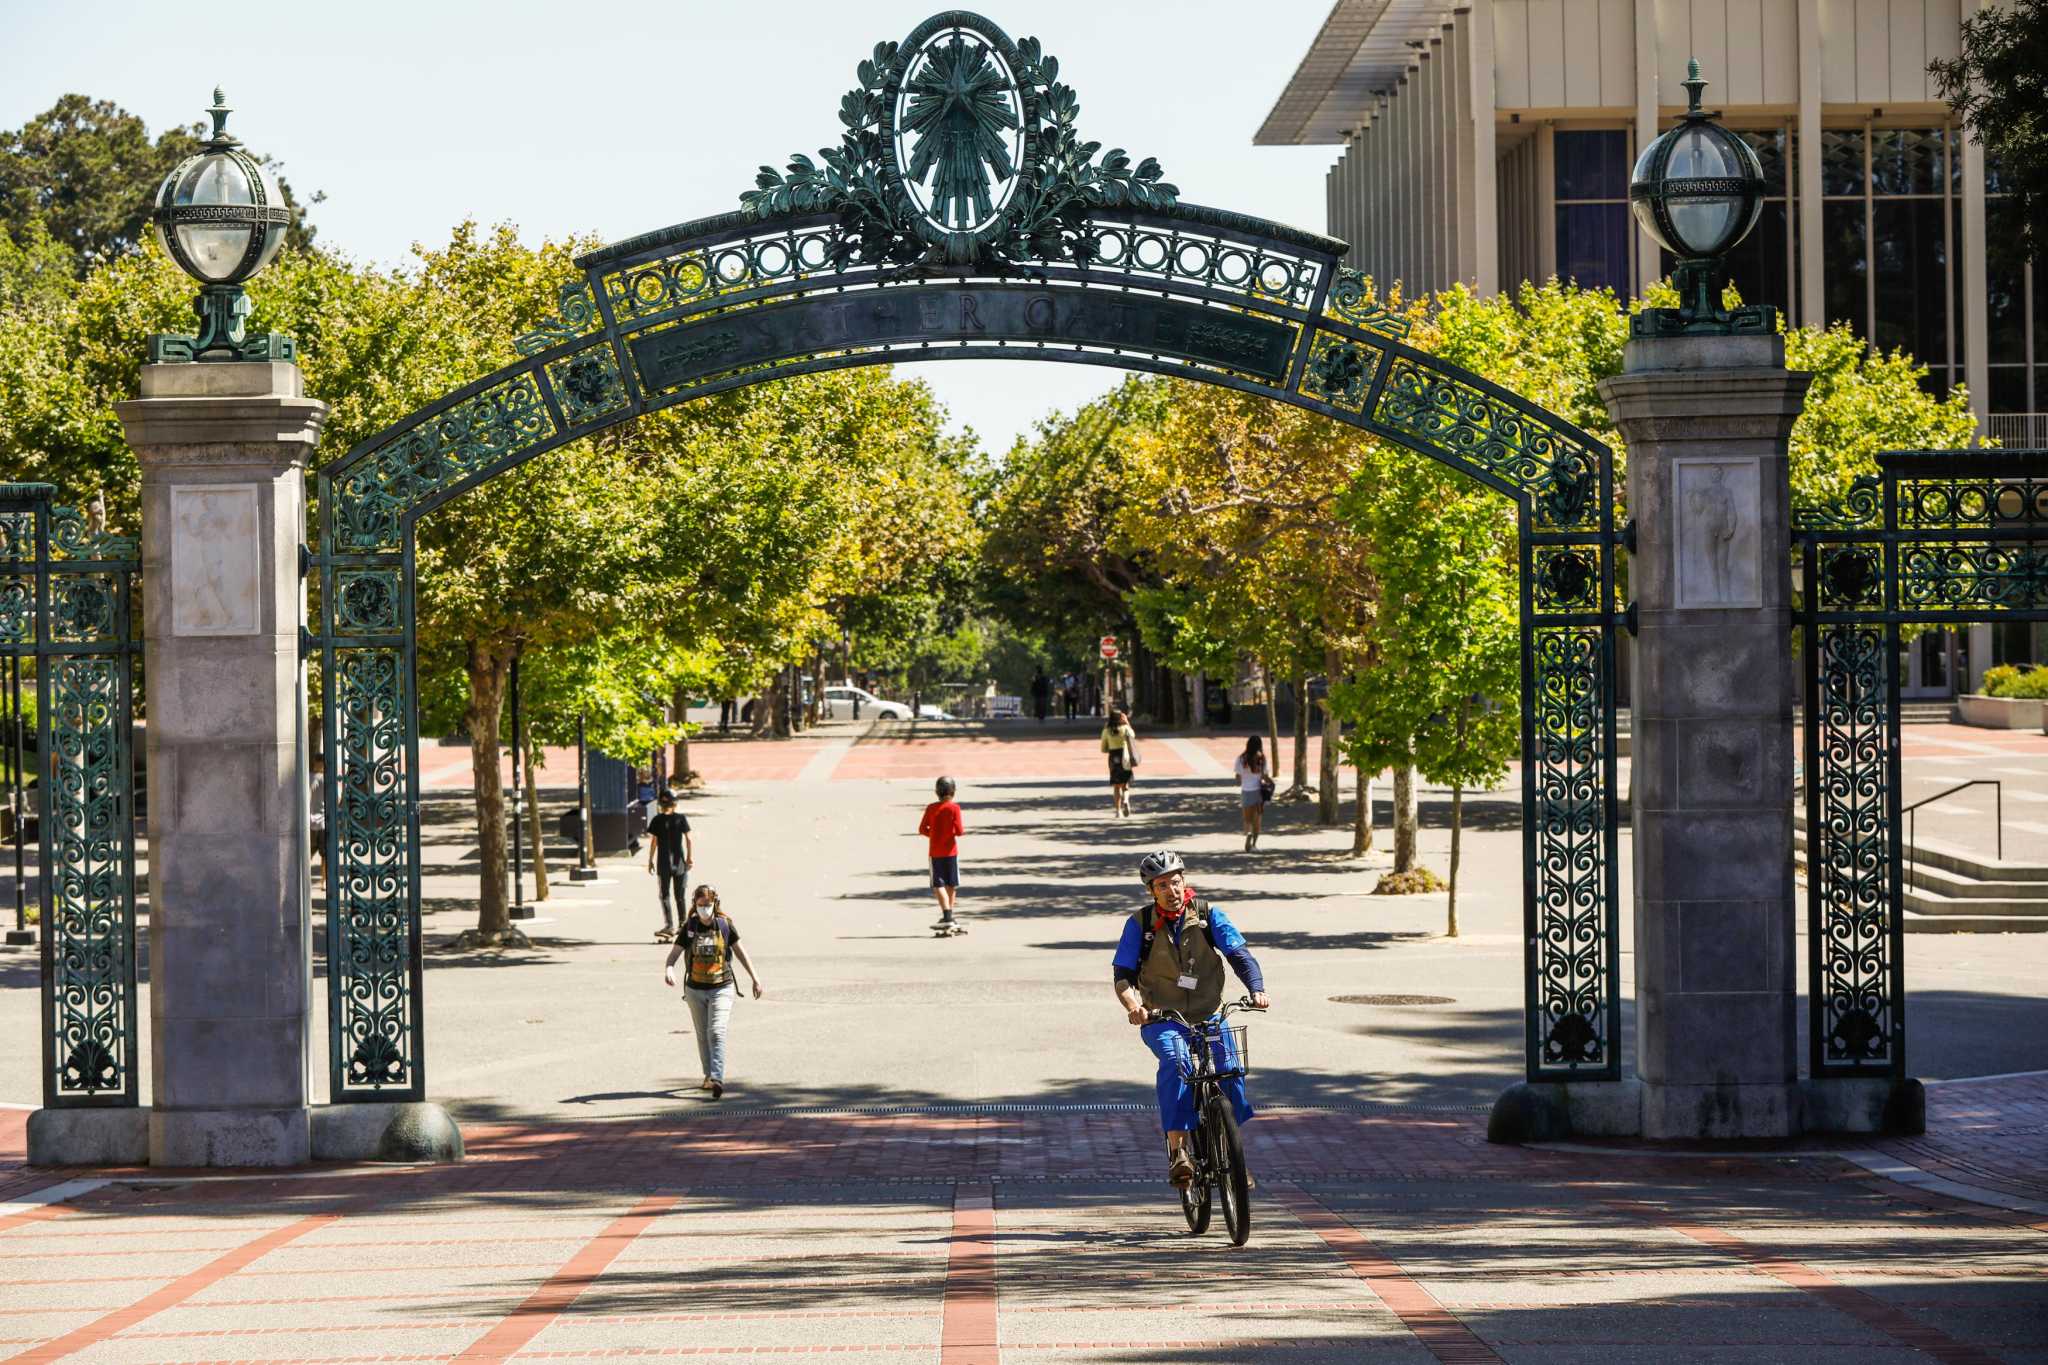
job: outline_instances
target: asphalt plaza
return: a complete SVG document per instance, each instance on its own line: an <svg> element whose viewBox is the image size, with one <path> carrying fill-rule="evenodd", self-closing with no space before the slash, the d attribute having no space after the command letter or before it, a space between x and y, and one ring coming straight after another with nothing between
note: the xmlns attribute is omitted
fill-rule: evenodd
<svg viewBox="0 0 2048 1365"><path fill-rule="evenodd" d="M774 1360L828 1353L938 1361L1911 1359L2048 1360L2048 1085L1957 1078L2043 1068L2039 936L1913 938L1915 1072L1937 1080L1926 1138L1713 1154L1488 1147L1483 1107L1520 1068L1519 815L1509 794L1474 801L1457 942L1442 938L1443 898L1365 896L1385 854L1349 859L1349 830L1315 830L1310 805L1281 805L1258 855L1240 851L1224 738L1154 738L1129 822L1111 819L1092 732L1026 723L1006 731L829 731L788 744L699 744L710 787L689 799L703 875L718 881L769 987L734 1018L733 1090L720 1106L699 1098L686 1010L660 984L652 887L637 861L607 860L598 884L556 885L524 949L475 956L445 946L467 921L475 871L457 792L434 804L428 855L428 1088L463 1118L472 1158L455 1169L370 1168L249 1176L19 1170L21 1110L0 1121L15 1163L0 1199L0 1348L25 1358L141 1361L581 1358L623 1353ZM1249 1248L1187 1236L1162 1174L1146 1057L1110 999L1107 951L1138 893L1129 867L1161 842L1183 849L1200 883L1244 925L1266 967L1277 1008L1253 1023L1255 1224ZM965 939L934 942L915 820L939 769L962 782ZM1 1004L17 1038L34 1037L32 982L11 959ZM6 1099L34 1100L34 1057L16 1048L5 1063ZM1442 794L1427 794L1422 851L1443 868ZM1440 1005L1341 1005L1338 995L1449 997Z"/></svg>

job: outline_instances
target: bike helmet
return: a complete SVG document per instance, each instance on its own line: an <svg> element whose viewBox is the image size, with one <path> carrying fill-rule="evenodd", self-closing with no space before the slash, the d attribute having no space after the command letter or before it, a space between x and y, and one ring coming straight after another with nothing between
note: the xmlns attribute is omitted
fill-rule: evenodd
<svg viewBox="0 0 2048 1365"><path fill-rule="evenodd" d="M1149 888L1158 878L1185 871L1185 865L1180 855L1170 850L1161 850L1146 855L1141 861L1139 869L1142 883Z"/></svg>

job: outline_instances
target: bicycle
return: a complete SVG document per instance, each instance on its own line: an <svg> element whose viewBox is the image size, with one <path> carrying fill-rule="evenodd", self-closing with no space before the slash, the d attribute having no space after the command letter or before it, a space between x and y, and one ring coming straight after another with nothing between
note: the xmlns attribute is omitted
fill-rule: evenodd
<svg viewBox="0 0 2048 1365"><path fill-rule="evenodd" d="M1247 1026L1224 1023L1232 1012L1258 1009L1248 996L1226 1005L1214 1019L1192 1022L1174 1010L1148 1010L1147 1022L1177 1022L1191 1031L1190 1067L1183 1075L1195 1094L1195 1126L1189 1135L1189 1153L1196 1167L1196 1176L1180 1193L1183 1212L1191 1233L1198 1235L1208 1230L1212 1215L1212 1190L1221 1200L1226 1230L1232 1244L1241 1247L1248 1239L1251 1225L1250 1178L1235 1117L1221 1082L1248 1075ZM1228 1070L1215 1069L1214 1047L1225 1041L1225 1030L1236 1065Z"/></svg>

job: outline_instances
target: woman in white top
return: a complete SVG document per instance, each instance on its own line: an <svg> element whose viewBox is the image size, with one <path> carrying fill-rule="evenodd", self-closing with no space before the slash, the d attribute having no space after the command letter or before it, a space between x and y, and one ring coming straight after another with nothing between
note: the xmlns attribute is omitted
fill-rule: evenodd
<svg viewBox="0 0 2048 1365"><path fill-rule="evenodd" d="M1246 852L1254 850L1261 831L1263 812L1267 799L1267 764L1261 737L1254 735L1248 739L1245 749L1236 760L1234 771L1240 785L1241 809Z"/></svg>
<svg viewBox="0 0 2048 1365"><path fill-rule="evenodd" d="M1100 748L1108 757L1108 773L1113 795L1113 809L1117 816L1129 815L1128 786L1132 780L1137 761L1134 732L1124 710L1111 710L1100 736Z"/></svg>

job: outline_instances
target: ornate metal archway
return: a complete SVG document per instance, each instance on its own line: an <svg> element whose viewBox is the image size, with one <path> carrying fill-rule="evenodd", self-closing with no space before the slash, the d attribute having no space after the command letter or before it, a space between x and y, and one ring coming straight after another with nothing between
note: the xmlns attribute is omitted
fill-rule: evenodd
<svg viewBox="0 0 2048 1365"><path fill-rule="evenodd" d="M763 171L739 210L640 236L581 258L550 325L519 340L524 359L449 395L363 442L319 475L321 652L326 691L331 1095L337 1100L423 1098L414 542L418 518L494 475L566 443L669 405L797 374L890 362L995 358L1090 364L1172 375L1297 404L1455 467L1514 500L1521 534L1527 1069L1532 1081L1619 1077L1614 699L1618 535L1611 452L1582 430L1502 389L1405 344L1406 324L1372 305L1364 279L1340 265L1344 242L1182 200L1156 164L1079 138L1077 98L1035 38L1014 43L986 18L950 11L875 49L841 103L839 145Z"/></svg>

